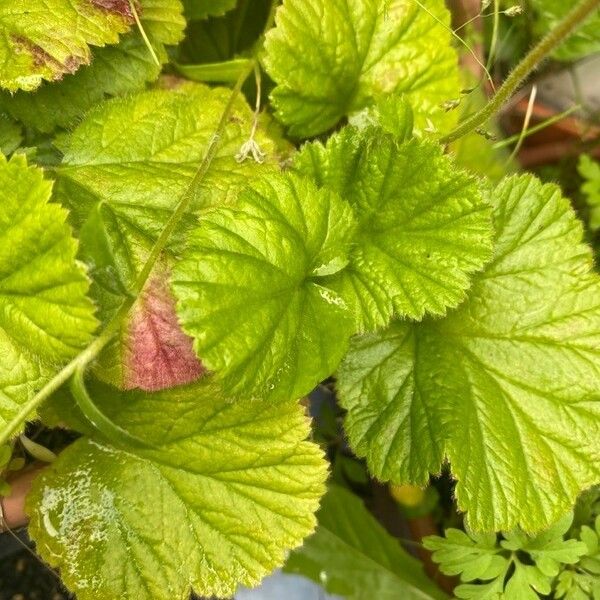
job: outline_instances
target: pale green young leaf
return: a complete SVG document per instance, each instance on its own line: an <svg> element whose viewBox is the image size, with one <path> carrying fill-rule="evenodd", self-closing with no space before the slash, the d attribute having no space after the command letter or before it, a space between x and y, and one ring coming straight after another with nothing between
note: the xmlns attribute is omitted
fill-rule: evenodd
<svg viewBox="0 0 600 600"><path fill-rule="evenodd" d="M175 267L172 286L178 301L177 312L184 331L194 338L195 351L209 370L215 370L231 393L275 397L301 397L334 371L347 348L347 342L353 331L352 316L342 299L326 285L327 277L345 268L355 227L352 209L333 192L319 189L309 180L293 174L274 175L250 180L231 206L208 209L201 214L200 225L188 239L188 246Z"/></svg>
<svg viewBox="0 0 600 600"><path fill-rule="evenodd" d="M150 250L191 180L206 152L231 92L223 88L211 89L203 85L185 84L171 90L157 90L107 102L91 112L61 145L64 155L62 164L58 167L57 198L71 208L73 220L80 231L83 258L90 264L94 281L93 294L99 303L103 321L109 319L127 294L134 293L133 284ZM278 160L277 146L259 126L255 139L267 155L266 164L258 165L250 160L240 165L234 157L250 134L252 126L252 111L243 99L238 99L222 136L215 159L193 198L188 213L172 237L147 288L157 288L159 303L143 295L122 325L119 335L101 358L97 372L105 379L121 387L140 387L155 389L159 381L173 384L186 382L193 378L195 358L190 345L184 349L175 317L174 306L166 282L170 266L197 222L195 214L200 207L228 201L231 191L248 176L266 169ZM132 329L160 332L152 323L168 325L169 347L173 346L175 358L184 357L183 365L164 363L156 374L132 353ZM160 356L160 345L156 339L156 356ZM168 373L180 374L174 379L168 379ZM144 340L146 346L153 341Z"/></svg>
<svg viewBox="0 0 600 600"><path fill-rule="evenodd" d="M573 539L563 540L573 521L573 514L567 514L548 529L535 536L529 536L520 530L516 530L504 534L505 539L501 543L502 547L514 551L522 550L528 553L535 562L539 570L545 575L552 577L558 575L561 564L574 564L586 553L587 547L584 542Z"/></svg>
<svg viewBox="0 0 600 600"><path fill-rule="evenodd" d="M233 402L220 396L214 385L203 383L156 393L121 392L101 383L90 386L91 395L104 413L118 425L148 442L148 448L114 446L92 431L71 446L36 480L27 503L31 519L30 530L38 551L51 564L60 568L61 577L79 600L113 600L120 597L141 600L187 600L192 588L202 596L231 597L238 584L253 586L284 561L286 552L297 546L316 527L315 515L328 469L318 446L306 440L310 425L296 401L273 404L243 399Z"/></svg>
<svg viewBox="0 0 600 600"><path fill-rule="evenodd" d="M285 570L312 578L319 583L329 592L340 595L349 600L395 600L399 598L406 600L423 600L442 599L447 596L425 575L422 564L402 548L397 540L390 535L367 510L361 500L350 492L338 486L332 485L323 499L318 514L318 526L316 532L304 542L303 546L290 555Z"/></svg>
<svg viewBox="0 0 600 600"><path fill-rule="evenodd" d="M43 132L49 132L59 127L68 128L74 126L82 115L107 97L119 96L142 90L148 82L156 80L161 70L154 60L138 29L135 25L132 31L123 36L118 44L95 49L89 66L82 67L78 72L59 81L43 83L34 93L22 91L12 94L5 92L0 95L0 107L28 126ZM182 38L185 22L181 14L182 8L180 0L140 0L136 3L142 25L155 52L161 62L167 62L166 45L176 44Z"/></svg>
<svg viewBox="0 0 600 600"><path fill-rule="evenodd" d="M479 182L458 169L437 144L416 139L402 142L373 128L361 131L348 127L331 137L326 146L319 143L306 144L295 158L295 169L310 176L320 185L334 190L353 206L358 222L358 231L353 247L349 267L330 284L354 310L360 330L373 330L388 324L393 314L418 319L427 313L441 315L464 299L473 272L479 270L491 256L493 231L491 220L491 209L479 190Z"/></svg>
<svg viewBox="0 0 600 600"><path fill-rule="evenodd" d="M405 94L415 111L415 120L418 129L425 129L429 118L440 131L451 127L457 115L443 111L440 104L459 95L460 87L456 53L450 44L449 13L442 0L423 0L422 6L411 0L285 0L277 13L276 26L267 36L264 63L269 74L278 85L270 96L278 117L294 137L311 137L329 130L343 118L369 106L379 97L391 93Z"/></svg>
<svg viewBox="0 0 600 600"><path fill-rule="evenodd" d="M424 539L424 547L433 552L433 559L440 564L443 573L453 576L462 574L463 580L468 581L479 579L488 579L498 576L508 568L507 561L500 555L501 549L497 543L496 533L486 534L479 534L451 528L445 531L445 537L431 536Z"/></svg>
<svg viewBox="0 0 600 600"><path fill-rule="evenodd" d="M366 456L372 474L386 481L424 483L447 456L457 480L456 496L460 509L466 511L471 528L484 531L509 530L520 524L525 531L540 530L571 508L578 493L598 481L600 474L600 401L600 283L592 268L591 250L582 243L582 228L569 204L554 185L543 186L532 176L506 178L492 194L497 235L494 259L476 279L466 303L445 318L415 324L396 322L386 332L357 339L341 368L338 382L341 402L348 411L346 429L352 446L359 456Z"/></svg>
<svg viewBox="0 0 600 600"><path fill-rule="evenodd" d="M88 64L91 58L90 45L99 46L116 43L120 34L128 30L134 22L129 0L42 0L4 0L0 6L0 86L12 91L21 89L31 91L38 87L43 80L52 81L75 72L81 65Z"/></svg>
<svg viewBox="0 0 600 600"><path fill-rule="evenodd" d="M546 597L551 591L551 583L562 567L575 564L586 551L586 545L573 539L563 539L573 520L573 514L568 514L546 530L535 536L529 536L519 530L501 534L500 538L495 534L477 534L454 529L446 530L445 537L431 536L424 539L424 546L433 552L432 559L439 564L441 572L452 576L459 575L462 583L454 590L457 598L478 598L527 599L538 600L539 594Z"/></svg>
<svg viewBox="0 0 600 600"><path fill-rule="evenodd" d="M42 170L27 166L25 158L16 154L9 162L0 153L0 425L1 429L17 415L25 403L70 359L83 349L90 340L96 325L93 306L86 296L88 281L83 269L75 260L77 245L66 222L67 212L58 205L49 203L53 183L44 179Z"/></svg>
<svg viewBox="0 0 600 600"><path fill-rule="evenodd" d="M586 548L578 564L572 568L561 572L557 579L555 597L567 600L587 600L591 598L598 600L600 596L600 517L596 516L596 520L590 521L590 525L583 525L580 530L579 538Z"/></svg>

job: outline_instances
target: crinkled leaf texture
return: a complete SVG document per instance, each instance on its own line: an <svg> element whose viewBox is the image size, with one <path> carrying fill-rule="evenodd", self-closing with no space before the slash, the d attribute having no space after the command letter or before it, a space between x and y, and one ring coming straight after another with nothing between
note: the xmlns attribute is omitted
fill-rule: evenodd
<svg viewBox="0 0 600 600"><path fill-rule="evenodd" d="M28 126L43 132L49 132L59 127L68 128L74 126L82 115L107 97L119 96L142 90L147 83L158 78L161 68L154 61L137 26L123 37L118 44L95 49L89 66L82 67L78 72L65 78L61 81L44 83L34 93L22 91L15 94L0 93L0 107ZM180 0L139 0L136 4L144 30L160 61L167 62L165 45L176 44L182 38L185 21L182 16L182 6Z"/></svg>
<svg viewBox="0 0 600 600"><path fill-rule="evenodd" d="M94 281L93 294L99 303L103 320L107 320L127 294L134 293L134 282L150 250L189 184L206 152L230 94L229 90L187 83L173 90L157 90L107 102L91 112L61 145L65 157L58 170L57 197L71 209L74 221L80 230L83 257L90 264ZM240 165L234 158L252 128L252 112L242 98L234 106L232 116L222 135L217 154L206 176L196 190L187 215L173 235L159 266L129 318L124 321L117 339L101 358L98 374L115 385L129 389L137 387L150 390L188 382L196 378L200 369L188 340L180 335L170 293L166 285L168 272L189 231L196 223L195 213L200 207L227 201L230 191L252 173L270 167L249 162ZM277 148L260 128L255 138L273 163L278 159ZM151 345L146 344L150 336L155 338Z"/></svg>
<svg viewBox="0 0 600 600"><path fill-rule="evenodd" d="M453 125L455 114L444 112L439 104L460 95L460 85L456 54L450 43L449 14L442 0L423 0L426 11L411 0L284 0L283 6L277 12L276 27L268 33L265 48L264 64L277 85L271 96L278 117L295 137L311 137L331 129L344 117L365 108L380 96L391 93L405 94L415 110L417 127L422 128L430 118L441 129Z"/></svg>
<svg viewBox="0 0 600 600"><path fill-rule="evenodd" d="M90 388L95 401L114 422L147 441L148 448L116 447L94 433L75 442L36 480L28 500L30 531L43 558L61 569L61 576L80 600L113 600L117 598L135 598L139 600L186 600L192 588L202 596L230 597L238 584L253 586L284 561L286 551L298 545L314 528L319 500L324 491L327 468L319 447L305 440L310 427L301 407L294 401L267 405L260 401L223 399L212 385L204 383L151 394L140 392L121 392L100 383Z"/></svg>
<svg viewBox="0 0 600 600"><path fill-rule="evenodd" d="M492 193L497 234L495 256L482 275L477 276L467 302L443 320L425 320L419 324L396 322L385 332L356 339L339 372L339 392L343 406L347 409L346 428L352 446L360 456L366 456L371 472L380 479L423 484L447 457L458 480L456 494L460 509L467 511L467 520L472 529L488 531L509 530L519 525L527 532L547 526L572 506L578 493L600 479L600 288L598 276L592 273L591 250L581 242L583 231L568 202L553 185L542 186L533 176L506 178Z"/></svg>
<svg viewBox="0 0 600 600"><path fill-rule="evenodd" d="M403 550L398 541L389 534L366 509L361 500L350 492L333 484L323 499L318 515L318 526L315 534L306 540L302 547L292 553L286 564L285 570L309 577L323 585L329 592L342 595L349 600L395 600L399 598L407 600L429 600L446 598L445 594L425 575L422 563Z"/></svg>
<svg viewBox="0 0 600 600"><path fill-rule="evenodd" d="M66 222L66 211L56 204L49 204L53 183L44 180L42 170L28 166L23 156L15 156L8 162L0 153L0 421L0 429L15 418L24 405L68 360L76 355L89 342L96 327L93 304L86 298L88 280L83 269L75 260L77 245Z"/></svg>
<svg viewBox="0 0 600 600"><path fill-rule="evenodd" d="M39 86L43 80L57 80L67 74L74 73L81 65L90 63L91 53L89 45L100 46L117 42L119 34L128 30L134 21L128 0L4 0L0 6L0 86L12 91L20 89L31 91Z"/></svg>
<svg viewBox="0 0 600 600"><path fill-rule="evenodd" d="M491 256L493 231L490 204L482 197L477 180L458 169L437 144L416 139L400 142L376 129L361 131L348 127L329 139L326 147L320 143L306 144L295 158L295 169L310 176L320 185L336 191L353 206L358 222L358 231L353 247L349 267L330 284L354 310L360 330L373 330L388 324L393 314L418 319L427 313L441 315L464 299L473 272L481 269Z"/></svg>
<svg viewBox="0 0 600 600"><path fill-rule="evenodd" d="M177 311L184 330L195 339L195 349L205 365L215 371L231 393L274 397L297 398L307 393L321 380L333 372L344 354L353 328L351 315L341 298L324 283L325 277L346 267L354 226L353 209L333 192L317 188L311 181L294 174L271 175L249 181L233 205L207 210L201 214L201 225L190 237L182 259L175 267L172 286L178 301Z"/></svg>

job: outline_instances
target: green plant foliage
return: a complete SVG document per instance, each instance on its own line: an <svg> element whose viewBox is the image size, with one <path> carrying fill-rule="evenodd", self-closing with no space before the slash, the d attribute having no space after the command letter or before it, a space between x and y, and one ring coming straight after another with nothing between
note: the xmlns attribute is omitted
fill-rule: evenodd
<svg viewBox="0 0 600 600"><path fill-rule="evenodd" d="M589 227L592 232L597 232L600 228L600 164L587 155L581 155L578 165L578 172L584 178L584 182L581 187L589 213L587 222Z"/></svg>
<svg viewBox="0 0 600 600"><path fill-rule="evenodd" d="M331 461L331 479L386 500L375 479L396 483L387 489L400 505L409 493L423 501L403 516L414 521L432 511L457 524L456 507L465 514L466 533L449 531L435 550L445 569L462 576L459 597L519 600L600 597L598 489L589 490L574 507L575 522L559 521L582 490L600 482L600 282L574 212L558 190L528 175L510 178L479 135L445 146L497 106L462 90L459 66L446 0L2 0L0 9L0 474L21 469L26 460L48 460L29 497L30 532L43 559L55 567L78 600L187 600L193 590L204 597L230 597L240 585L252 587L289 558L288 568L317 580L331 592L356 599L445 599L418 563L375 519L352 492L333 486L316 518ZM596 166L584 157L580 166L595 230ZM33 418L71 431L65 434L26 423ZM502 89L509 90L537 53L533 53ZM443 465L444 476L425 492L419 490ZM599 0L581 0L581 16ZM479 112L447 135L458 119ZM551 41L575 24L566 20ZM552 0L543 11L564 11ZM308 412L320 419L311 433Z"/></svg>
<svg viewBox="0 0 600 600"><path fill-rule="evenodd" d="M144 89L147 83L157 79L162 68L155 62L138 28L134 27L132 31L123 36L118 44L96 49L92 54L91 65L80 68L74 75L65 76L61 81L44 83L34 93L20 92L13 94L4 93L0 95L0 107L28 126L43 132L49 132L59 127L67 128L73 126L82 115L106 97L120 96ZM162 63L167 61L166 45L176 44L182 37L185 22L181 14L182 8L180 0L140 0L138 8L142 25L155 52Z"/></svg>
<svg viewBox="0 0 600 600"><path fill-rule="evenodd" d="M187 18L191 20L204 19L210 16L219 16L224 14L234 8L236 4L236 0L184 0L185 14Z"/></svg>
<svg viewBox="0 0 600 600"><path fill-rule="evenodd" d="M32 519L30 527L42 557L61 569L61 575L80 600L110 600L124 596L144 600L188 597L191 588L203 596L230 596L238 584L255 585L284 559L285 550L295 547L314 529L316 508L323 492L327 466L317 445L304 441L310 428L300 406L292 400L268 406L255 400L225 400L211 383L203 383L152 394L119 391L100 383L89 389L96 403L108 417L134 435L143 436L147 448L114 446L93 429L66 450L36 481L27 506ZM72 408L65 413L67 422L72 421Z"/></svg>
<svg viewBox="0 0 600 600"><path fill-rule="evenodd" d="M336 191L351 204L355 211L359 225L349 267L331 285L355 311L360 330L371 330L388 324L393 314L419 319L426 313L441 315L464 299L473 272L480 269L491 256L492 235L489 206L482 196L477 181L459 170L436 143L413 140L402 143L374 128L360 133L350 127L331 137L326 146L319 143L306 144L295 158L295 166L300 172L310 175L320 185Z"/></svg>
<svg viewBox="0 0 600 600"><path fill-rule="evenodd" d="M317 189L313 183L296 175L270 176L248 184L232 207L219 207L201 213L201 226L192 235L183 260L176 266L173 278L173 288L178 301L178 315L185 331L195 339L195 349L209 369L217 371L227 389L239 394L250 393L259 396L301 397L335 369L345 352L352 329L352 317L342 299L327 286L326 278L346 267L355 224L351 207L331 191Z"/></svg>
<svg viewBox="0 0 600 600"><path fill-rule="evenodd" d="M599 405L596 398L600 383L598 346L599 280L592 272L591 250L581 243L582 229L567 201L553 185L543 186L531 175L505 179L492 194L497 233L494 258L476 278L467 302L443 320L426 320L419 324L396 322L386 331L356 339L337 376L342 405L347 409L346 428L353 449L367 460L371 472L380 479L424 484L447 456L458 481L456 493L459 507L467 512L468 525L479 531L509 530L520 524L528 532L548 525L572 506L578 493L598 480Z"/></svg>
<svg viewBox="0 0 600 600"><path fill-rule="evenodd" d="M230 92L189 83L172 90L157 90L107 102L89 115L60 145L64 155L58 170L57 198L70 208L83 244L83 257L90 265L94 280L93 295L100 307L100 315L104 321L111 317L123 298L134 291L135 280L148 254L181 195L189 184L210 142ZM112 345L104 354L97 372L102 378L121 387L142 387L152 389L162 386L161 382L184 383L195 373L193 356L178 331L172 300L165 282L168 271L195 221L192 215L200 208L225 199L230 190L259 168L256 164L248 162L240 164L234 158L251 131L252 113L244 100L235 103L233 117L224 132L219 150L204 181L195 194L186 218L172 237L152 285L156 291L142 297ZM160 332L165 330L176 357L185 357L182 365L173 368L173 361L166 356L154 375L148 372L148 366L131 354L136 328L147 331L150 326L156 334L142 344L154 344L158 354ZM272 163L278 159L276 146L260 128L255 138Z"/></svg>
<svg viewBox="0 0 600 600"><path fill-rule="evenodd" d="M56 80L76 71L81 65L88 64L91 59L90 45L101 46L117 42L119 34L128 30L134 21L128 0L116 0L108 2L104 0L44 0L43 10L39 10L38 3L31 0L5 0L0 7L0 87L13 91L21 89L29 91L34 90L45 80Z"/></svg>
<svg viewBox="0 0 600 600"><path fill-rule="evenodd" d="M425 547L433 551L433 560L440 564L441 572L452 576L459 575L462 583L453 591L457 598L474 599L510 599L536 600L541 596L547 597L552 592L552 584L560 569L577 563L586 552L586 544L577 540L564 538L572 522L571 513L538 535L529 536L519 530L501 534L477 534L456 529L446 529L445 537L431 536L424 540Z"/></svg>
<svg viewBox="0 0 600 600"><path fill-rule="evenodd" d="M589 19L555 51L554 55L558 60L573 61L600 51L600 14L597 13ZM554 28L576 3L563 0L529 0L529 5L533 10L533 14L526 14L527 18L532 19L535 32L541 37Z"/></svg>
<svg viewBox="0 0 600 600"><path fill-rule="evenodd" d="M405 93L414 108L417 127L422 128L430 118L439 129L446 129L454 123L455 117L441 108L440 104L459 95L460 87L456 54L450 45L449 14L442 0L424 0L425 10L410 0L285 0L277 15L275 28L269 32L265 47L264 63L269 74L278 85L270 96L277 115L293 137L311 137L330 130L344 117L361 110L385 94Z"/></svg>
<svg viewBox="0 0 600 600"><path fill-rule="evenodd" d="M16 149L20 146L22 141L23 141L22 130L18 123L11 119L7 116L0 113L0 152L5 156L9 156Z"/></svg>
<svg viewBox="0 0 600 600"><path fill-rule="evenodd" d="M308 576L323 585L328 592L341 595L349 600L369 600L373 598L388 600L400 598L408 600L428 600L446 598L445 594L425 575L422 564L402 548L397 540L390 535L367 510L360 499L347 490L336 485L331 485L321 504L318 514L318 526L314 535L307 539L302 547L292 553L285 567L287 571Z"/></svg>
<svg viewBox="0 0 600 600"><path fill-rule="evenodd" d="M0 307L0 426L2 427L19 412L36 391L53 376L57 368L73 357L88 344L96 327L92 303L85 297L88 287L88 280L81 265L74 260L78 246L65 222L67 214L59 205L49 203L53 183L44 179L43 170L28 166L23 156L15 156L8 162L0 153Z"/></svg>
<svg viewBox="0 0 600 600"><path fill-rule="evenodd" d="M564 569L559 575L554 598L563 598L567 600L582 600L590 598L597 600L600 596L600 516L597 516L592 527L588 525L583 525L580 531L580 540L585 546L586 550L582 555L577 565L570 569Z"/></svg>

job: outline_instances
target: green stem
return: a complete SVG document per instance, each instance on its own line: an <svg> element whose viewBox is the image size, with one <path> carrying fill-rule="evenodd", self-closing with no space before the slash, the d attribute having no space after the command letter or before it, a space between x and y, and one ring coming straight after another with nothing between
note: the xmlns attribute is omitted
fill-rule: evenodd
<svg viewBox="0 0 600 600"><path fill-rule="evenodd" d="M155 243L134 284L134 294L126 299L98 337L51 379L28 401L23 405L19 411L0 432L0 445L8 441L20 426L43 401L56 391L77 373L83 374L85 369L101 352L113 338L125 318L135 303L139 294L144 287L157 261L164 250L172 234L186 213L196 193L198 186L206 175L216 155L223 132L229 120L237 99L246 80L254 70L264 39L264 34L255 46L252 59L239 77L231 93L203 159L195 174L168 220ZM278 2L274 0L264 32L272 27Z"/></svg>
<svg viewBox="0 0 600 600"><path fill-rule="evenodd" d="M600 6L600 0L582 0L564 17L562 21L539 42L523 59L509 75L502 85L488 103L479 111L468 118L450 133L440 138L440 143L447 144L456 140L468 133L481 126L505 104L540 62L577 29L590 14Z"/></svg>

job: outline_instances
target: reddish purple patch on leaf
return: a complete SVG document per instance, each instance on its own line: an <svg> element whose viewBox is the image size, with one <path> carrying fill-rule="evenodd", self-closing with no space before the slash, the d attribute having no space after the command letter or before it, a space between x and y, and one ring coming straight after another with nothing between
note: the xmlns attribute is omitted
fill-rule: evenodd
<svg viewBox="0 0 600 600"><path fill-rule="evenodd" d="M133 14L129 0L91 0L92 4L98 7L123 16L129 19L133 20ZM135 1L136 9L139 13L138 3Z"/></svg>
<svg viewBox="0 0 600 600"><path fill-rule="evenodd" d="M198 379L206 371L194 353L191 338L185 335L178 323L175 310L175 302L168 287L168 277L164 272L154 276L148 283L142 295L133 310L129 327L128 343L125 353L124 389L137 388L148 391L154 391L188 383Z"/></svg>

